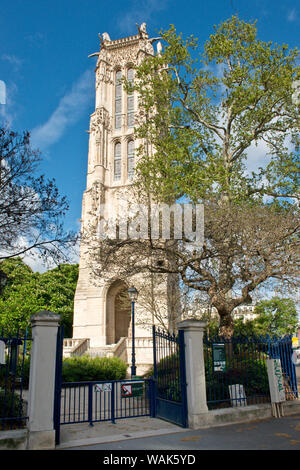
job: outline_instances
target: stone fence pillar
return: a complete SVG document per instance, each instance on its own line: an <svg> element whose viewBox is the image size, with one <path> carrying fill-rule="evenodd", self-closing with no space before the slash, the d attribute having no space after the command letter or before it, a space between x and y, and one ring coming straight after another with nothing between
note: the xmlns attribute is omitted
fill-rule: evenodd
<svg viewBox="0 0 300 470"><path fill-rule="evenodd" d="M28 449L51 449L55 448L55 436L53 416L54 414L54 404L55 382L56 356L57 334L60 318L57 314L47 311L41 311L31 317L32 329L32 345L30 371L29 386L28 409L29 417L28 428L29 432L28 441Z"/></svg>
<svg viewBox="0 0 300 470"><path fill-rule="evenodd" d="M178 330L184 330L185 355L186 365L187 398L188 412L188 422L190 428L196 428L201 422L201 415L208 412L206 396L205 373L205 369L203 349L203 335L206 324L205 322L197 320L185 320L177 324Z"/></svg>

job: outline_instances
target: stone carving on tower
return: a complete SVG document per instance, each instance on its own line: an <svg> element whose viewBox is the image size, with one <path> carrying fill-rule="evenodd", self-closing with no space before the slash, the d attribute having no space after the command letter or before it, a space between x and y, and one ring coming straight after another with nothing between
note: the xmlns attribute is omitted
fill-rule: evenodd
<svg viewBox="0 0 300 470"><path fill-rule="evenodd" d="M118 199L126 196L134 177L135 157L134 150L138 145L134 138L134 114L137 109L137 97L133 94L126 94L121 78L125 77L129 80L134 80L134 68L147 54L154 55L153 42L161 38L149 38L146 29L146 24L142 23L138 28L138 34L112 41L108 33L99 34L100 42L100 51L90 55L97 57L96 69L95 110L90 119L87 183L82 202L82 229L92 221L92 216L101 206L110 207L112 211L116 208ZM95 278L91 269L91 261L86 247L82 244L80 252L79 277L74 302L73 339L66 343L65 354L79 354L86 352L91 355L101 355L118 356L130 363L131 343L130 339L131 325L130 304L126 305L121 300L121 293L127 290L132 281L119 280L116 272L104 272ZM136 362L139 373L147 369L152 362L152 324L156 322L152 314L140 305L138 300L136 306ZM168 303L167 296L161 302ZM138 275L133 284L138 284ZM161 45L158 45L158 54L161 50Z"/></svg>

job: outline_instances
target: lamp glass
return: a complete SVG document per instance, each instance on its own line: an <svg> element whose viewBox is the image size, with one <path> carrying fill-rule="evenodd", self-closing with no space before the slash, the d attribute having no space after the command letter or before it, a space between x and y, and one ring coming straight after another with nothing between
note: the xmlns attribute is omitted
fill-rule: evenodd
<svg viewBox="0 0 300 470"><path fill-rule="evenodd" d="M138 295L138 291L137 290L135 287L130 287L129 289L128 287L128 292L129 298L133 301L137 300Z"/></svg>

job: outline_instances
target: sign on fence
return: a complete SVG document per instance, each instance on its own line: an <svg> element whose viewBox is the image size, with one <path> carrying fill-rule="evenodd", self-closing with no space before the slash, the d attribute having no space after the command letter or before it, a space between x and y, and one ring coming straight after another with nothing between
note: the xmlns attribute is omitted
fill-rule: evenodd
<svg viewBox="0 0 300 470"><path fill-rule="evenodd" d="M267 359L267 367L269 383L270 388L271 402L274 403L279 403L285 401L285 389L284 385L280 359Z"/></svg>
<svg viewBox="0 0 300 470"><path fill-rule="evenodd" d="M241 406L245 406L247 405L245 392L244 389L243 385L239 384L232 384L234 385L229 385L229 390L231 401L232 406L235 407Z"/></svg>
<svg viewBox="0 0 300 470"><path fill-rule="evenodd" d="M222 372L226 372L226 361L225 344L223 343L214 343L213 346L212 350L213 354L213 363L214 371L217 372L221 371Z"/></svg>
<svg viewBox="0 0 300 470"><path fill-rule="evenodd" d="M121 396L122 398L135 397L143 396L144 386L144 381L133 381L135 382L131 382L121 383Z"/></svg>
<svg viewBox="0 0 300 470"><path fill-rule="evenodd" d="M112 390L112 383L101 383L99 384L95 384L94 389L95 392L111 392Z"/></svg>

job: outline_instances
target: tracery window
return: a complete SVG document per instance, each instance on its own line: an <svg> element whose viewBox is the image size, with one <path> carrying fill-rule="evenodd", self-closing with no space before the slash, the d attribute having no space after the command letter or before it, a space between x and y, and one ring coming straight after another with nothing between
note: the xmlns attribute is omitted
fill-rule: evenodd
<svg viewBox="0 0 300 470"><path fill-rule="evenodd" d="M135 166L134 149L134 141L132 140L130 140L127 145L127 165L128 179L131 180L133 179L134 175Z"/></svg>
<svg viewBox="0 0 300 470"><path fill-rule="evenodd" d="M115 144L114 151L114 180L120 180L121 178L121 146L120 142L118 142Z"/></svg>
<svg viewBox="0 0 300 470"><path fill-rule="evenodd" d="M133 92L127 94L127 128L134 127L134 96ZM134 76L134 69L130 68L127 73L127 79L129 84L133 84Z"/></svg>
<svg viewBox="0 0 300 470"><path fill-rule="evenodd" d="M122 76L122 72L117 70L116 74L115 95L115 128L119 130L122 126L122 82L121 80Z"/></svg>

